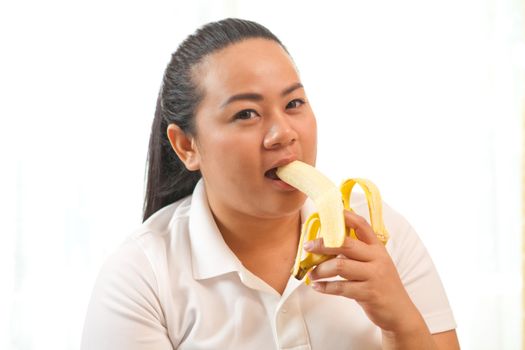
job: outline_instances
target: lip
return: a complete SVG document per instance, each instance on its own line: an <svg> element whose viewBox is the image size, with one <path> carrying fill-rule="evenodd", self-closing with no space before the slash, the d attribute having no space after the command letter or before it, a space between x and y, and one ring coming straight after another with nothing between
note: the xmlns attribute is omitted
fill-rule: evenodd
<svg viewBox="0 0 525 350"><path fill-rule="evenodd" d="M265 170L265 172L274 168L277 168L288 164L296 160L298 160L298 157L295 155L289 155L291 156L286 156L288 157L281 158L273 163L270 167Z"/></svg>
<svg viewBox="0 0 525 350"><path fill-rule="evenodd" d="M263 175L265 178L271 182L273 186L282 191L283 191L289 192L298 190L294 187L279 179L272 179L265 176L266 172L272 169L280 167L288 164L298 159L299 158L295 155L289 155L291 156L284 157L279 159L273 163L271 165L268 169L266 169Z"/></svg>
<svg viewBox="0 0 525 350"><path fill-rule="evenodd" d="M283 181L279 179L275 180L271 179L267 179L270 180L272 185L277 189L281 191L290 192L298 191L296 188Z"/></svg>

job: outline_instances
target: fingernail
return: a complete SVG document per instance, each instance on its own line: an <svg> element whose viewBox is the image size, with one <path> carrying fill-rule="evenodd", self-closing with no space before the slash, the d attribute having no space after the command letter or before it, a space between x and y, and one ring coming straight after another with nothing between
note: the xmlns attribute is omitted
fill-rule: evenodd
<svg viewBox="0 0 525 350"><path fill-rule="evenodd" d="M309 251L314 248L314 243L312 241L308 241L303 244L303 249L307 251Z"/></svg>
<svg viewBox="0 0 525 350"><path fill-rule="evenodd" d="M311 285L314 290L319 290L321 289L320 284L316 282L312 282Z"/></svg>

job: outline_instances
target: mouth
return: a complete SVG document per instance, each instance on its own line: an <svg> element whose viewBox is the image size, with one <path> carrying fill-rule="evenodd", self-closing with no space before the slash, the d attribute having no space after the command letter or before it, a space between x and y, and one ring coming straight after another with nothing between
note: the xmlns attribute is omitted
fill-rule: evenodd
<svg viewBox="0 0 525 350"><path fill-rule="evenodd" d="M273 164L273 167L268 170L263 174L265 178L271 181L272 186L276 188L281 191L290 192L296 191L297 189L280 179L277 175L277 169L281 166L285 165L296 159L296 158L292 159L283 159Z"/></svg>
<svg viewBox="0 0 525 350"><path fill-rule="evenodd" d="M264 176L272 180L277 180L281 181L279 177L277 175L276 170L277 172L277 167L275 167L265 172Z"/></svg>

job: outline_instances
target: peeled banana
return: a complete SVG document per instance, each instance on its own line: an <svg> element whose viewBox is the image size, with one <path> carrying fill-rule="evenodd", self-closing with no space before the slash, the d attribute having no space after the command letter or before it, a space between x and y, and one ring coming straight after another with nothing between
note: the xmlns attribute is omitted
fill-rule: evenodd
<svg viewBox="0 0 525 350"><path fill-rule="evenodd" d="M277 169L277 175L281 180L298 189L312 199L318 211L310 216L303 225L297 254L292 272L295 278L300 280L315 266L335 256L321 255L305 252L304 260L302 247L306 240L311 240L322 237L325 247L341 247L346 236L357 238L354 229L347 230L344 221L343 209L351 210L350 201L352 191L357 183L363 189L368 203L370 219L372 228L378 238L385 245L389 236L384 224L382 214L382 203L380 194L377 188L371 181L361 178L354 178L344 181L339 189L325 176L313 167L300 161L295 161ZM305 283L309 283L308 277Z"/></svg>

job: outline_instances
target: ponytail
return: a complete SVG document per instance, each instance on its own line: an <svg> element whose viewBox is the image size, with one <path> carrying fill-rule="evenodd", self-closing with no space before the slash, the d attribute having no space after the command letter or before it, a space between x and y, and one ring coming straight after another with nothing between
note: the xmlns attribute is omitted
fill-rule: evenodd
<svg viewBox="0 0 525 350"><path fill-rule="evenodd" d="M167 121L161 116L161 97L157 98L157 104L150 137L147 160L146 191L143 212L143 222L159 209L176 201L192 193L196 184L201 176L200 171L189 171L177 155L172 149L167 136Z"/></svg>

